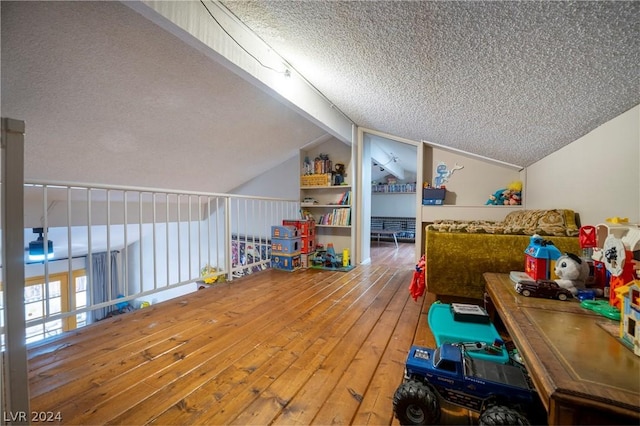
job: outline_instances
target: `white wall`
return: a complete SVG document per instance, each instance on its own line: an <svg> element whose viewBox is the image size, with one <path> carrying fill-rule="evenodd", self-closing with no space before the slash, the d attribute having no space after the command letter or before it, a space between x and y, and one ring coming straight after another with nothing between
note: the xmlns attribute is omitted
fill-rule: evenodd
<svg viewBox="0 0 640 426"><path fill-rule="evenodd" d="M562 208L569 208L579 213L582 225L602 223L608 216L628 217L631 223L640 223L640 104L536 163L526 169L525 203L527 209Z"/></svg>
<svg viewBox="0 0 640 426"><path fill-rule="evenodd" d="M279 165L246 183L228 192L232 194L279 198L298 200L300 195L299 190L300 163L299 156L295 155Z"/></svg>
<svg viewBox="0 0 640 426"><path fill-rule="evenodd" d="M467 206L483 206L492 194L499 189L506 188L512 181L523 180L517 168L458 153L435 147L425 147L424 166L425 179L432 185L436 174L436 166L443 161L451 171L456 165L463 166L462 169L454 171L446 185L447 193L445 200L445 205ZM524 192L523 198L529 196Z"/></svg>
<svg viewBox="0 0 640 426"><path fill-rule="evenodd" d="M372 195L371 216L394 217L403 217L416 218L416 193L377 193L373 192Z"/></svg>

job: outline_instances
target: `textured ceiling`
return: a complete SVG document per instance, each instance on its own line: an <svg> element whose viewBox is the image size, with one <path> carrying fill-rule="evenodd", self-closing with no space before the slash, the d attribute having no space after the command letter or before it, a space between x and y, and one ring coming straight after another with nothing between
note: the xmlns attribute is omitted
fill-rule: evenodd
<svg viewBox="0 0 640 426"><path fill-rule="evenodd" d="M358 125L414 140L424 140L519 165L527 166L585 134L640 102L640 1L523 2L433 1L223 1L224 5L275 50Z"/></svg>
<svg viewBox="0 0 640 426"><path fill-rule="evenodd" d="M2 116L24 120L26 125L25 146L25 178L215 192L227 192L297 154L301 146L325 135L325 131L221 65L119 2L11 2L1 1L2 79Z"/></svg>
<svg viewBox="0 0 640 426"><path fill-rule="evenodd" d="M278 52L357 125L417 141L425 140L526 167L640 102L640 2L568 2L266 1L246 2L235 1L223 3L250 28ZM326 130L313 123L207 55L166 31L121 2L1 2L1 114L27 122L25 178L45 179L221 192L229 191L296 154L300 147L325 135Z"/></svg>

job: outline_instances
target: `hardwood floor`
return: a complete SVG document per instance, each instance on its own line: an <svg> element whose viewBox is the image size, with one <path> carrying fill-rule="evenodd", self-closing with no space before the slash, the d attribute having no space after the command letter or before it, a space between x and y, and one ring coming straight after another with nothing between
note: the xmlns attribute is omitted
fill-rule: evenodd
<svg viewBox="0 0 640 426"><path fill-rule="evenodd" d="M348 272L310 270L291 272L268 270L123 315L114 317L55 339L37 344L29 349L31 411L59 411L63 424L182 424L397 424L392 412L392 395L402 379L405 358L411 343L433 346L433 338L427 327L425 314L434 297L430 294L414 302L408 291L414 268L413 244L402 244L398 250L391 242L389 247L372 245L372 264L359 266ZM444 423L467 423L468 414L460 410L445 410Z"/></svg>

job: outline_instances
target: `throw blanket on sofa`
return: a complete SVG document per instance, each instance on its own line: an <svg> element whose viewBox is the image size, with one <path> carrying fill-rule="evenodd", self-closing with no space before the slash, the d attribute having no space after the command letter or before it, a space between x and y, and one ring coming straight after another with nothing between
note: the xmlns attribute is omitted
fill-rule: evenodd
<svg viewBox="0 0 640 426"><path fill-rule="evenodd" d="M494 221L478 220L470 221L448 220L437 220L427 228L441 232L453 232L522 235L530 235L537 234L543 236L576 236L580 233L575 218L575 211L566 209L551 209L549 210L518 210L509 213L503 221Z"/></svg>

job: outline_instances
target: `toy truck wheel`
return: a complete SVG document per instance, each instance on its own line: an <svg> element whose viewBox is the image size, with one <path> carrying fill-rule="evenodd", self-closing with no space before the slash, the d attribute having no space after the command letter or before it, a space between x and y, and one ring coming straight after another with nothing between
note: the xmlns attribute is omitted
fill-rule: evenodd
<svg viewBox="0 0 640 426"><path fill-rule="evenodd" d="M437 424L440 416L440 410L438 398L432 390L424 384L416 381L410 380L399 386L394 395L393 401L394 411L397 418L402 425L422 425Z"/></svg>
<svg viewBox="0 0 640 426"><path fill-rule="evenodd" d="M567 299L567 295L563 293L561 293L558 295L558 299L561 301L566 301Z"/></svg>
<svg viewBox="0 0 640 426"><path fill-rule="evenodd" d="M477 423L481 426L519 425L528 425L530 424L526 418L522 414L515 410L502 405L491 405L481 413Z"/></svg>
<svg viewBox="0 0 640 426"><path fill-rule="evenodd" d="M531 292L527 289L523 289L521 294L526 297L529 297L531 294Z"/></svg>

